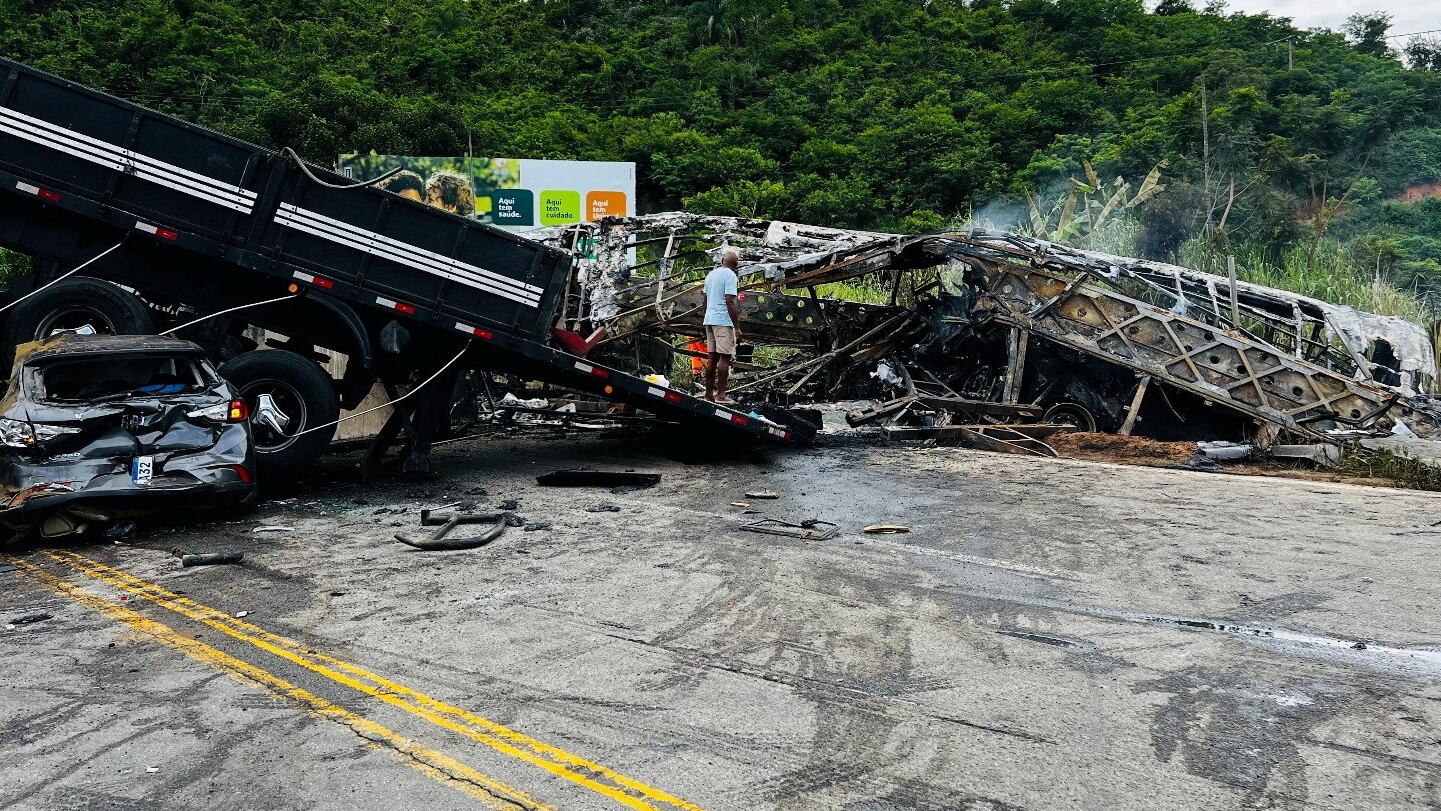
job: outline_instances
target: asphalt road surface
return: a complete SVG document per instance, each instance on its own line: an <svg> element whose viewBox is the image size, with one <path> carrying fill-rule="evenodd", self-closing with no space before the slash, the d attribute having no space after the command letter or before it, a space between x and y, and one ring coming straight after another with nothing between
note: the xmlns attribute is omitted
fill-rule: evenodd
<svg viewBox="0 0 1441 811"><path fill-rule="evenodd" d="M846 809L850 810L1441 808L1441 509L1441 496L1406 491L983 454L955 449L843 446L686 465L629 436L578 439L507 437L459 442L438 450L439 482L347 484L348 456L330 460L305 490L236 521L146 529L128 542L52 547L0 558L0 807L30 809ZM395 532L420 535L419 509L457 503L484 513L509 498L538 530L513 529L480 550L423 553L394 541ZM578 466L662 472L659 486L629 491L540 488L537 473ZM763 516L836 521L841 533L826 541L743 532L738 525ZM243 565L182 569L171 549L246 552ZM862 526L903 523L909 534L865 535ZM778 500L746 499L755 490L775 490Z"/></svg>

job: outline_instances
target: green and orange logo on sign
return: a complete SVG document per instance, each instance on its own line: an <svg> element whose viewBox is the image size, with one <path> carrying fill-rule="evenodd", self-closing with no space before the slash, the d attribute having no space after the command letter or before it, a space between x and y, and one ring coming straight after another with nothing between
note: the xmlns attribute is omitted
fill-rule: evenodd
<svg viewBox="0 0 1441 811"><path fill-rule="evenodd" d="M613 216L622 217L627 215L626 200L626 193L619 191L596 190L586 194L586 221L594 221Z"/></svg>
<svg viewBox="0 0 1441 811"><path fill-rule="evenodd" d="M571 190L551 190L540 191L540 221L543 226L549 226L576 223L581 221L580 200L579 192Z"/></svg>
<svg viewBox="0 0 1441 811"><path fill-rule="evenodd" d="M559 226L630 215L629 202L635 195L635 164L624 162L516 159L510 158L389 156L372 153L339 155L338 165L345 176L356 180L379 180L379 187L410 199L434 205L462 217L520 231L542 226Z"/></svg>

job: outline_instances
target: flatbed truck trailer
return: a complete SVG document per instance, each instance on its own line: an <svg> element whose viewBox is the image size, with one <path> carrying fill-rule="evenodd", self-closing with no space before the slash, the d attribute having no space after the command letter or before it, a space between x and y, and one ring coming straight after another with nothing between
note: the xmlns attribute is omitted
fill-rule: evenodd
<svg viewBox="0 0 1441 811"><path fill-rule="evenodd" d="M360 402L377 380L433 371L459 354L461 367L511 372L629 404L662 419L746 438L802 443L814 433L808 426L717 405L556 347L555 316L569 269L569 256L538 243L303 163L294 153L256 146L0 57L0 246L34 256L58 270L84 270L14 304L4 316L5 356L16 343L86 326L100 332L148 332L235 307L236 313L186 328L180 333L205 347L253 405L261 476L292 474L308 465L330 442L334 428L313 431ZM239 338L248 324L287 337L282 348L250 350ZM320 347L346 356L346 373L337 381L319 367Z"/></svg>

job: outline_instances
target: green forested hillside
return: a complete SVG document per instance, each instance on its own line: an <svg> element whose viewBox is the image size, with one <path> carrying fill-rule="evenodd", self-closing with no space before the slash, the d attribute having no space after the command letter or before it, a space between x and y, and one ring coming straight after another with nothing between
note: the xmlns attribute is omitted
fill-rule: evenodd
<svg viewBox="0 0 1441 811"><path fill-rule="evenodd" d="M631 160L640 164L641 211L680 207L788 218L841 226L920 230L972 215L1004 225L1026 223L1023 191L1032 190L1047 208L1085 175L1086 158L1104 185L1119 176L1136 185L1161 160L1164 190L1130 215L1129 247L1157 258L1175 258L1185 245L1229 249L1242 243L1283 266L1287 249L1311 272L1334 249L1424 297L1441 284L1441 199L1393 200L1441 178L1441 51L1434 40L1390 37L1383 18L1355 18L1348 32L1299 31L1284 21L1166 0L1151 14L1139 0L633 0L373 0L258 2L251 0L0 0L0 53L263 144L290 145L320 164L348 151Z"/></svg>

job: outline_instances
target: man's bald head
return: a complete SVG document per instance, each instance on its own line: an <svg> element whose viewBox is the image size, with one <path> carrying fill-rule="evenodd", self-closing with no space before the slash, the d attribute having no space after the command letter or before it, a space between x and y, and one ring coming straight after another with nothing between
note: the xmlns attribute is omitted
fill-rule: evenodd
<svg viewBox="0 0 1441 811"><path fill-rule="evenodd" d="M739 257L737 252L733 250L726 250L722 257L721 264L726 267L735 270L738 266Z"/></svg>

